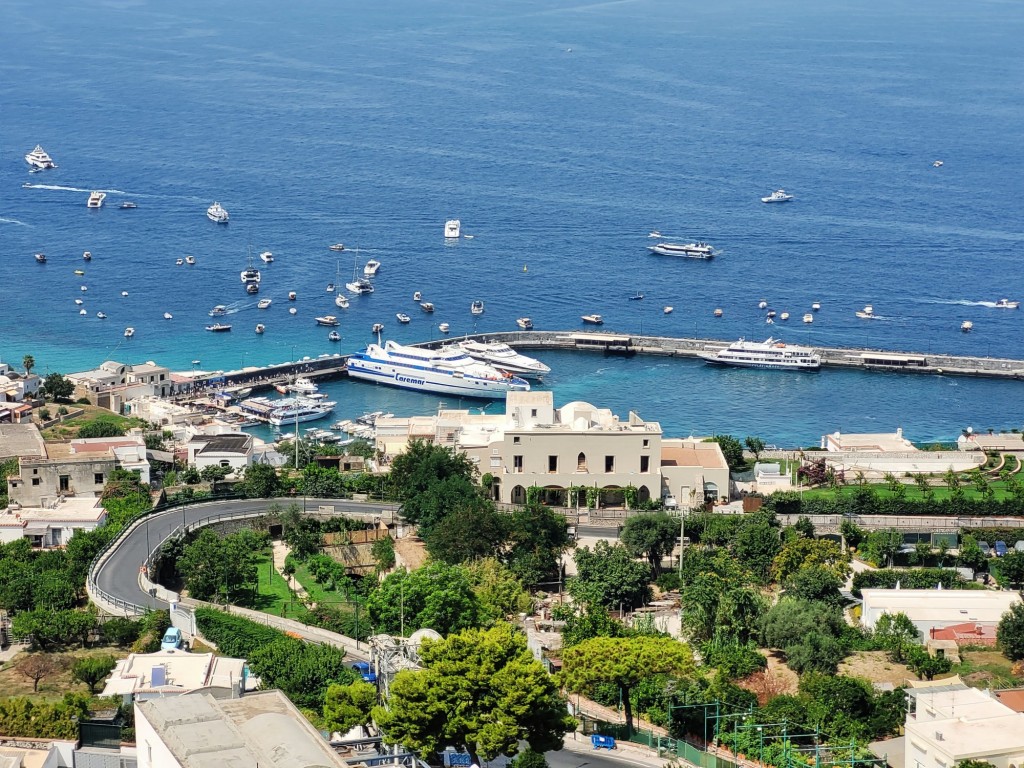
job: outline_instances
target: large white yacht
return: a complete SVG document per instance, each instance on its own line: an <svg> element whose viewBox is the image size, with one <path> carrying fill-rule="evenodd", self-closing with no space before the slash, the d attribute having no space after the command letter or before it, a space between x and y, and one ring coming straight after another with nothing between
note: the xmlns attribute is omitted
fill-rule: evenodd
<svg viewBox="0 0 1024 768"><path fill-rule="evenodd" d="M457 239L460 237L461 229L461 223L459 219L446 220L444 233L445 239Z"/></svg>
<svg viewBox="0 0 1024 768"><path fill-rule="evenodd" d="M210 220L216 223L228 223L229 217L227 210L222 207L219 202L215 202L207 209L207 215Z"/></svg>
<svg viewBox="0 0 1024 768"><path fill-rule="evenodd" d="M389 340L383 344L372 344L350 357L347 366L349 376L388 385L415 390L483 398L503 398L508 391L529 391L530 385L526 380L501 371L490 365L473 359L457 346L431 349L401 345Z"/></svg>
<svg viewBox="0 0 1024 768"><path fill-rule="evenodd" d="M106 197L106 193L99 191L92 191L87 201L87 207L95 209L101 208Z"/></svg>
<svg viewBox="0 0 1024 768"><path fill-rule="evenodd" d="M761 200L764 203L777 203L788 202L794 199L793 195L787 193L782 189L778 189L766 197L762 197Z"/></svg>
<svg viewBox="0 0 1024 768"><path fill-rule="evenodd" d="M369 294L374 292L374 288L370 280L364 277L357 277L345 284L346 289L355 294Z"/></svg>
<svg viewBox="0 0 1024 768"><path fill-rule="evenodd" d="M457 344L466 354L475 359L489 364L501 370L516 374L526 378L539 378L550 372L550 367L533 358L520 354L506 344L498 342L485 342L468 339Z"/></svg>
<svg viewBox="0 0 1024 768"><path fill-rule="evenodd" d="M698 242L683 244L677 244L662 242L648 247L649 250L658 255L677 256L700 259L710 259L717 255L717 251L709 244L704 242Z"/></svg>
<svg viewBox="0 0 1024 768"><path fill-rule="evenodd" d="M35 169L41 170L46 169L56 168L57 166L51 158L39 144L32 151L25 155L26 162Z"/></svg>
<svg viewBox="0 0 1024 768"><path fill-rule="evenodd" d="M751 342L741 339L714 353L701 356L708 362L732 366L795 370L819 370L822 358L814 348L786 344L774 338L769 338L763 342Z"/></svg>
<svg viewBox="0 0 1024 768"><path fill-rule="evenodd" d="M274 407L267 418L268 422L274 426L285 426L299 422L307 422L327 417L334 409L335 403L330 401L315 401L301 397L296 398L287 398L270 402Z"/></svg>
<svg viewBox="0 0 1024 768"><path fill-rule="evenodd" d="M364 267L363 274L367 277L374 277L380 268L381 264L377 259L370 259Z"/></svg>

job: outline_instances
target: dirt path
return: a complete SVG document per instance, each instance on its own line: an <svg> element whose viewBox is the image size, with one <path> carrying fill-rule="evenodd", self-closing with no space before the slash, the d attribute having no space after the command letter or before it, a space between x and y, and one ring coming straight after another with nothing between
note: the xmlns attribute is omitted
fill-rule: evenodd
<svg viewBox="0 0 1024 768"><path fill-rule="evenodd" d="M275 540L272 544L273 561L274 567L301 601L308 601L309 597L298 581L292 576L286 576L284 572L284 567L286 558L290 553L290 549L284 542Z"/></svg>

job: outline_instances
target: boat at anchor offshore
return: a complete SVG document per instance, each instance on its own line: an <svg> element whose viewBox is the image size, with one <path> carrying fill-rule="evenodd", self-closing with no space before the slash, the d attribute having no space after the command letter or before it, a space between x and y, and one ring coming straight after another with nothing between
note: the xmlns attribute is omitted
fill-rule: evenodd
<svg viewBox="0 0 1024 768"><path fill-rule="evenodd" d="M658 255L675 256L679 256L687 258L704 259L711 259L719 253L710 244L703 242L697 242L682 244L677 244L662 242L648 247L648 250Z"/></svg>
<svg viewBox="0 0 1024 768"><path fill-rule="evenodd" d="M503 398L509 391L527 391L531 387L526 380L474 359L459 347L451 346L435 349L405 346L390 340L382 344L371 344L348 359L347 370L349 376L386 385L421 391L482 398Z"/></svg>
<svg viewBox="0 0 1024 768"><path fill-rule="evenodd" d="M724 365L789 370L818 370L821 365L821 358L817 350L807 347L787 344L771 337L763 342L751 342L741 339L716 352L700 356L707 362Z"/></svg>

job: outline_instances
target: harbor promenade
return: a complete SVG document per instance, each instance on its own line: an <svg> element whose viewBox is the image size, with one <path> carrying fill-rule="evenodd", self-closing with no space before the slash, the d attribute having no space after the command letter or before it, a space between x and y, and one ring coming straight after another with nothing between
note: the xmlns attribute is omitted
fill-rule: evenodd
<svg viewBox="0 0 1024 768"><path fill-rule="evenodd" d="M647 355L667 357L696 358L719 351L733 342L725 340L706 338L679 338L588 332L535 330L476 334L469 336L449 337L420 343L416 345L434 348L469 338L492 342L502 342L519 349L547 349L592 352L614 355ZM1024 380L1024 360L1004 358L964 356L846 347L814 347L821 354L822 368L880 371L914 374L949 375ZM239 370L207 373L194 377L190 391L181 393L179 397L186 400L204 396L214 391L231 391L246 387L265 388L287 383L300 375L316 380L337 378L345 375L346 355L332 355L259 367L249 367Z"/></svg>

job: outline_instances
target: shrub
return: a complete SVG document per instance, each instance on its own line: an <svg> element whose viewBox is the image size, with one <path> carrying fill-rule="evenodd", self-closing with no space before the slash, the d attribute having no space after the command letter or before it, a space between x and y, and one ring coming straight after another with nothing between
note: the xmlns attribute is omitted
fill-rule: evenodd
<svg viewBox="0 0 1024 768"><path fill-rule="evenodd" d="M253 653L259 648L287 637L283 632L257 623L244 618L210 608L198 608L195 612L198 630L202 636L217 646L220 653L230 657L250 659Z"/></svg>

